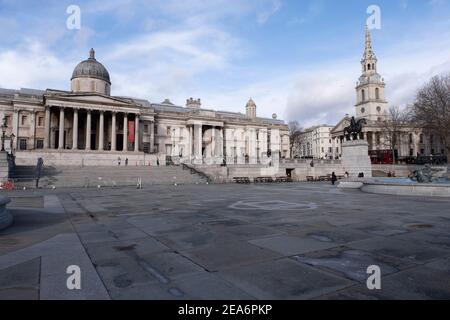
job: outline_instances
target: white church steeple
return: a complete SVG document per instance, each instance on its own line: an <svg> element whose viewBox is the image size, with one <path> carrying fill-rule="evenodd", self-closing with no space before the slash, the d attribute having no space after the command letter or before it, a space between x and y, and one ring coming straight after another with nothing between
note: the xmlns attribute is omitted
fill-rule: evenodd
<svg viewBox="0 0 450 320"><path fill-rule="evenodd" d="M372 121L380 121L384 120L387 114L387 103L385 99L385 85L384 80L377 71L377 63L378 61L372 46L372 39L370 31L366 24L365 33L365 49L363 57L361 61L362 69L362 74L360 77L356 87L357 96L356 111L356 118L365 118Z"/></svg>

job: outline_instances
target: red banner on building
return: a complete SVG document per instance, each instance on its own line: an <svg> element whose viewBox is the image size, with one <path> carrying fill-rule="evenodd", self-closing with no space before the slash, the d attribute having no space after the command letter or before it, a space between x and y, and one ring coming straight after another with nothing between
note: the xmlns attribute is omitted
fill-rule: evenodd
<svg viewBox="0 0 450 320"><path fill-rule="evenodd" d="M135 140L135 122L133 121L128 121L128 142L133 143Z"/></svg>

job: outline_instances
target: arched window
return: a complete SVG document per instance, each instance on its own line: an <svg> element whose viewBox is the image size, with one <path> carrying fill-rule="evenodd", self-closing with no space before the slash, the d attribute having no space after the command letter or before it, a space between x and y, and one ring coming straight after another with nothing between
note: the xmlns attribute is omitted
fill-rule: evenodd
<svg viewBox="0 0 450 320"><path fill-rule="evenodd" d="M372 64L372 70L375 70L375 64Z"/></svg>
<svg viewBox="0 0 450 320"><path fill-rule="evenodd" d="M362 101L365 101L365 90L362 90Z"/></svg>
<svg viewBox="0 0 450 320"><path fill-rule="evenodd" d="M376 99L379 100L380 98L379 92L379 88L376 88L375 91Z"/></svg>
<svg viewBox="0 0 450 320"><path fill-rule="evenodd" d="M369 63L368 65L368 69L370 72L371 68L371 65Z"/></svg>

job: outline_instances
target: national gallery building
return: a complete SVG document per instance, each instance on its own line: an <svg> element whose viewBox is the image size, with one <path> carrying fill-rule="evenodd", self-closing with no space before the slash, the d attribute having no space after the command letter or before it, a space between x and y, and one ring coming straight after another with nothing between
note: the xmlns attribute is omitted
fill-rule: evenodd
<svg viewBox="0 0 450 320"><path fill-rule="evenodd" d="M210 110L202 107L200 99L188 99L185 106L176 106L167 99L161 103L152 103L146 100L124 97L111 96L111 81L108 71L95 57L95 51L91 49L89 58L76 66L71 77L71 91L22 89L18 90L0 89L0 118L5 136L5 148L14 154L21 163L35 164L37 156L56 164L80 164L81 160L88 164L113 164L118 157L125 158L144 164L168 160L196 164L268 164L274 158L286 158L290 155L288 126L274 115L272 119L260 118L256 116L256 103L250 99L245 108L245 114Z"/></svg>

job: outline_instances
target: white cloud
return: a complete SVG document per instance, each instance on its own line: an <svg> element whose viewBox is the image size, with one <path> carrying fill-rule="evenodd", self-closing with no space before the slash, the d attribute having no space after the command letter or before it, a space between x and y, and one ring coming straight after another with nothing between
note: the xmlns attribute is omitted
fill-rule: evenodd
<svg viewBox="0 0 450 320"><path fill-rule="evenodd" d="M274 15L280 10L283 4L282 0L273 0L272 8L269 10L259 14L258 17L258 23L263 24L264 24Z"/></svg>
<svg viewBox="0 0 450 320"><path fill-rule="evenodd" d="M70 76L73 66L57 57L46 48L43 44L38 41L27 39L24 44L15 50L8 50L0 52L0 87L5 88L12 88L12 89L24 87L42 89L51 88L64 89L68 89L69 80L64 81L64 75Z"/></svg>

